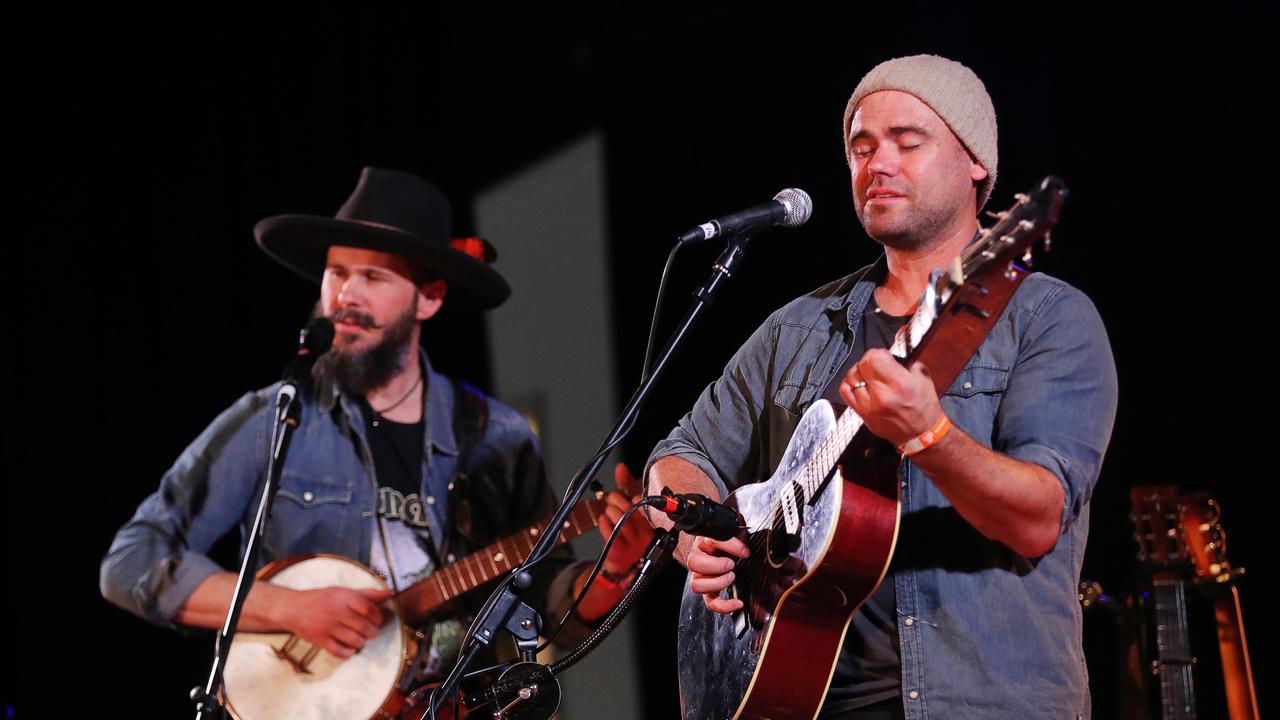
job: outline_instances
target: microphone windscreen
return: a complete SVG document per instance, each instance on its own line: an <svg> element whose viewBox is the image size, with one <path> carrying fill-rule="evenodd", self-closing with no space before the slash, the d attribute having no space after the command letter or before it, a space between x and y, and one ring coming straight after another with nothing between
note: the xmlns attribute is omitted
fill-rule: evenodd
<svg viewBox="0 0 1280 720"><path fill-rule="evenodd" d="M807 222L812 214L813 207L811 198L804 190L797 188L787 188L775 195L774 200L783 204L786 209L786 216L781 224L786 227L797 227Z"/></svg>

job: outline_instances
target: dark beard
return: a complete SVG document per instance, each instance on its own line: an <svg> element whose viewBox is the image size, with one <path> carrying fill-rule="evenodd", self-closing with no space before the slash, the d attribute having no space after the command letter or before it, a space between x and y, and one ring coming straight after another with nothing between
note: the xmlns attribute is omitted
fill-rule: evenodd
<svg viewBox="0 0 1280 720"><path fill-rule="evenodd" d="M403 369L407 350L412 338L412 331L416 324L414 308L410 308L386 325L381 340L366 350L355 352L343 351L338 346L316 359L312 369L312 377L320 384L336 382L343 392L355 397L364 398L372 391L384 386ZM366 324L363 319L357 318L358 322L367 327L372 326L372 319ZM313 312L313 317L323 313L318 305Z"/></svg>

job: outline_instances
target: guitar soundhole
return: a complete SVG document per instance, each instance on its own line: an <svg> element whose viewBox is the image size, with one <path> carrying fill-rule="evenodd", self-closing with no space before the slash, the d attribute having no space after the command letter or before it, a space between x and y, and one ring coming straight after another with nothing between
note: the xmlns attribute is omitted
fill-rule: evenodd
<svg viewBox="0 0 1280 720"><path fill-rule="evenodd" d="M804 575L805 564L792 553L800 547L800 537L787 533L784 528L776 527L771 529L750 534L745 541L752 550L752 555L736 564L737 581L728 589L728 597L743 601L744 608L732 614L736 637L741 639L748 629L763 631L767 627L782 594ZM761 634L752 642L762 642L765 635ZM760 647L752 650L758 654Z"/></svg>
<svg viewBox="0 0 1280 720"><path fill-rule="evenodd" d="M769 565L775 569L781 569L794 551L800 547L800 536L789 533L784 528L773 528L768 531L766 543Z"/></svg>

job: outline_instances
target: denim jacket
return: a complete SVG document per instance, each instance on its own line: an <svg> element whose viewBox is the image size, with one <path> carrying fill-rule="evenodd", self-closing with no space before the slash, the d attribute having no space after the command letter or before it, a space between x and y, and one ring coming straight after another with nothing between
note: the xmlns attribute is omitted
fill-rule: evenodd
<svg viewBox="0 0 1280 720"><path fill-rule="evenodd" d="M143 501L132 518L118 531L101 565L100 582L103 595L114 604L157 624L174 626L174 615L194 589L207 577L224 569L205 555L217 540L239 525L243 552L261 493L272 430L276 385L245 395L217 418L180 456L162 479L159 489ZM464 483L456 483L459 446L454 432L454 384L432 369L424 352L419 354L427 379L424 415L423 498L432 537L445 563L551 515L556 501L545 475L538 444L525 420L509 407L489 397L484 434L469 453ZM376 480L359 403L330 386L302 395L301 423L293 434L260 553L260 564L301 553L333 553L369 564L376 523ZM534 587L526 595L542 612L549 632L566 609L576 568L567 545L537 567ZM449 506L477 508L454 526L449 525ZM566 642L587 632L580 621L560 635ZM463 609L472 609L485 599L482 591L470 602Z"/></svg>
<svg viewBox="0 0 1280 720"><path fill-rule="evenodd" d="M1077 586L1087 536L1089 502L1113 424L1117 390L1114 363L1105 330L1094 306L1079 290L1038 272L1024 279L999 321L940 401L948 417L975 440L1010 457L1044 466L1062 483L1065 497L1059 541L1044 557L1026 558L981 535L956 512L945 496L909 459L901 462L901 527L891 570L895 581L904 706L906 718L1088 718L1090 708ZM880 262L799 298L772 314L734 355L721 377L705 389L692 410L654 450L648 463L669 454L682 457L704 470L722 491L771 476L801 415L838 371L851 350L857 324L885 266Z"/></svg>

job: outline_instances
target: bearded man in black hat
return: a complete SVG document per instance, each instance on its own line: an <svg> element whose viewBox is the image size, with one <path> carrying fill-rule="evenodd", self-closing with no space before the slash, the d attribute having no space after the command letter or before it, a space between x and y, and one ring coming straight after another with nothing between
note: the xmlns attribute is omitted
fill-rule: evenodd
<svg viewBox="0 0 1280 720"><path fill-rule="evenodd" d="M442 194L424 180L396 171L366 167L353 194L334 218L290 215L266 218L254 228L258 243L269 256L322 286L316 313L331 318L337 331L332 350L316 360L314 387L301 394L302 420L293 436L262 547L263 563L299 554L326 553L349 557L377 570L398 591L470 552L548 517L556 505L529 425L513 409L433 370L419 343L421 324L443 309L479 311L495 307L509 297L509 286L489 264L496 254L483 240L450 241L451 212ZM126 610L161 625L217 628L225 618L236 577L205 556L215 541L239 524L243 534L251 526L265 472L276 386L245 395L219 417L186 450L116 536L100 568L103 596ZM331 587L301 591L259 581L246 600L239 628L246 631L288 631L340 658L350 657L376 636L387 617L391 589L365 590ZM621 597L625 579L649 538L642 521L628 524L605 568L606 572L571 618L561 639L580 638L588 622L602 617ZM554 630L588 569L573 562L566 546L538 567L534 586L523 596L543 610L547 633ZM462 629L457 620L434 623L427 670L447 669ZM599 528L608 535L630 502L613 492ZM460 617L484 599L461 597Z"/></svg>

